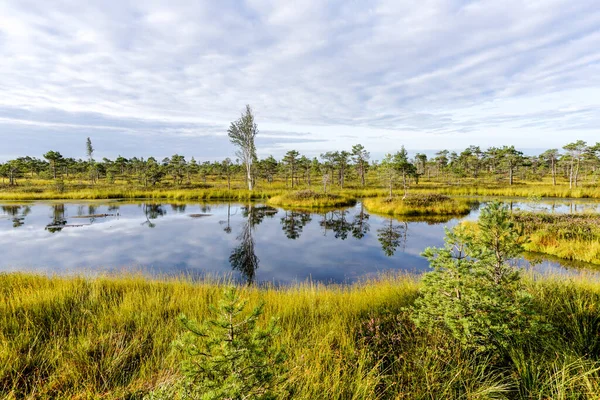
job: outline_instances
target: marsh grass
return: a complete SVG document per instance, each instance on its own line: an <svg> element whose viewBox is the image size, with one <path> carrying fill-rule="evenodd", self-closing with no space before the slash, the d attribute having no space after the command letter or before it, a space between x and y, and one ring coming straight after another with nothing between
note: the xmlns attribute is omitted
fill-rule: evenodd
<svg viewBox="0 0 600 400"><path fill-rule="evenodd" d="M600 189L597 185L589 186L582 186L577 188L569 189L568 185L562 185L554 186L550 184L542 184L530 182L510 186L508 185L482 185L475 182L469 183L465 183L458 185L450 185L434 184L414 186L410 191L418 193L429 193L433 192L443 194L455 196L491 196L514 197L524 197L537 196L545 198L600 198Z"/></svg>
<svg viewBox="0 0 600 400"><path fill-rule="evenodd" d="M178 378L179 354L172 350L171 343L183 331L176 318L181 312L200 321L208 315L208 306L218 299L226 282L192 282L185 279L147 281L141 277L83 279L77 278L50 278L20 274L0 275L0 397L5 398L61 398L105 396L104 398L121 398L141 395L160 383L172 381ZM316 397L339 398L357 391L371 391L376 374L363 356L357 354L352 331L371 309L387 306L398 309L409 303L416 292L416 281L411 278L387 278L376 282L353 286L325 286L308 283L288 288L240 288L253 307L261 300L266 300L265 321L276 314L280 318L282 330L281 340L290 353L292 376L289 383L297 398L311 399ZM347 368L350 360L362 362L361 368Z"/></svg>
<svg viewBox="0 0 600 400"><path fill-rule="evenodd" d="M529 238L528 242L524 244L524 249L528 251L549 254L565 259L588 262L594 264L600 264L600 214L596 213L564 214L553 214L542 212L517 212L512 217L523 226L524 232Z"/></svg>
<svg viewBox="0 0 600 400"><path fill-rule="evenodd" d="M445 195L434 193L429 193L425 194L412 194L403 199L399 197L389 198L367 198L363 202L368 211L380 214L400 216L434 216L457 215L466 215L471 211L474 203L472 200L462 199L453 199Z"/></svg>
<svg viewBox="0 0 600 400"><path fill-rule="evenodd" d="M268 200L268 204L275 206L299 208L305 209L316 208L329 208L347 206L352 205L356 203L356 199L338 194L324 193L317 192L310 190L300 190L273 197Z"/></svg>
<svg viewBox="0 0 600 400"><path fill-rule="evenodd" d="M0 200L57 200L61 199L70 200L118 199L160 199L186 201L205 200L245 200L266 199L270 197L281 193L281 190L259 190L251 191L244 189L229 190L227 189L188 189L184 188L174 189L129 189L122 187L118 188L103 187L105 188L87 188L74 191L57 192L52 190L37 192L0 192Z"/></svg>
<svg viewBox="0 0 600 400"><path fill-rule="evenodd" d="M563 398L594 399L600 391L600 282L587 276L575 277L569 280L558 276L526 277L525 284L534 299L537 310L555 328L550 334L534 338L523 347L513 348L501 362L473 357L446 337L426 335L412 325L405 310L418 295L419 279L403 275L386 275L378 279L347 286L323 285L308 282L287 287L239 287L251 307L264 300L266 305L263 323L273 316L279 317L281 332L278 340L287 349L290 377L286 385L293 399L370 399L457 398L480 399L494 398L527 399ZM176 317L183 312L191 318L202 320L208 316L208 306L218 300L227 282L195 281L180 279L147 280L140 276L84 278L47 277L24 274L2 274L0 280L0 397L9 399L94 398L113 399L140 398L157 386L178 381L181 355L170 345L183 331Z"/></svg>
<svg viewBox="0 0 600 400"><path fill-rule="evenodd" d="M79 179L68 179L61 181L60 190L54 180L24 178L16 187L0 183L0 200L38 200L65 199L82 200L86 199L143 198L194 200L211 199L234 200L263 199L295 191L279 179L271 183L259 182L253 192L248 191L243 180L232 180L230 190L225 180L214 177L206 182L194 181L177 186L167 180L155 186L144 186L120 179L111 184L101 182L95 185L88 184ZM571 189L565 183L555 186L546 182L528 181L513 185L496 184L475 180L464 180L459 185L426 180L410 188L412 193L421 194L436 193L454 196L483 196L528 197L532 196L564 198L600 198L600 188L596 185L585 185ZM387 190L372 182L365 187L350 184L342 189L334 186L331 193L355 198L382 197L387 196ZM311 186L303 185L306 190L320 190L320 184Z"/></svg>

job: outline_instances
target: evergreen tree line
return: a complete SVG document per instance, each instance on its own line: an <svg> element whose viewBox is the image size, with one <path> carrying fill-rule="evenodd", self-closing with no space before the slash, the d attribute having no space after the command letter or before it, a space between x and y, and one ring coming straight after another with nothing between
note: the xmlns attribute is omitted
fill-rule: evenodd
<svg viewBox="0 0 600 400"><path fill-rule="evenodd" d="M17 185L22 178L65 180L82 178L93 184L98 183L113 184L118 180L145 186L154 186L161 183L170 183L177 186L217 180L226 180L230 188L233 180L251 180L253 186L262 182L268 186L275 181L284 182L290 188L322 184L326 191L328 186L333 185L343 188L348 184L363 187L375 182L399 182L403 185L416 184L422 179L452 184L471 182L513 184L517 181L541 181L545 178L550 179L554 185L565 181L571 188L584 184L596 184L600 173L600 143L589 145L581 140L566 145L561 149L549 149L537 155L526 155L513 146L493 147L483 150L478 146L470 146L461 152L442 150L429 157L425 154L417 153L411 158L403 145L398 152L388 154L381 160L373 160L364 146L357 144L346 150L325 152L318 157L310 158L295 150L290 150L279 160L272 156L260 159L254 154L251 162L227 158L221 161L197 161L193 156L189 159L179 153L161 160L154 157L144 158L135 157L95 160L91 139L86 140L86 160L63 156L59 151L53 150L46 152L41 159L29 156L20 157L0 164L0 175L4 184Z"/></svg>

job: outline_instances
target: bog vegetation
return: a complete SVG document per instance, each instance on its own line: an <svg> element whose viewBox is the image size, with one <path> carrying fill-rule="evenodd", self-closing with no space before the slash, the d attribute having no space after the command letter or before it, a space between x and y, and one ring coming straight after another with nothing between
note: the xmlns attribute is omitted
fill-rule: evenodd
<svg viewBox="0 0 600 400"><path fill-rule="evenodd" d="M300 190L286 193L270 198L268 203L275 206L302 208L320 208L339 207L352 205L356 203L356 199L346 196L342 196L337 194L325 193L321 193L310 190Z"/></svg>
<svg viewBox="0 0 600 400"><path fill-rule="evenodd" d="M555 214L540 212L520 212L514 214L514 219L524 227L524 233L529 237L529 241L523 246L525 250L553 255L561 258L586 262L600 265L600 215L596 213Z"/></svg>
<svg viewBox="0 0 600 400"><path fill-rule="evenodd" d="M522 249L522 235L508 209L494 203L482 211L477 236L461 226L447 233L446 246L425 251L433 270L421 279L406 275L386 275L354 285L322 285L309 282L288 287L246 286L232 289L229 282L191 281L186 279L150 280L139 277L60 278L17 274L0 274L0 394L8 399L27 398L209 398L382 399L415 398L595 399L600 391L600 281L594 276L524 276L507 261Z"/></svg>
<svg viewBox="0 0 600 400"><path fill-rule="evenodd" d="M539 213L512 213L496 202L485 208L475 226L461 225L446 233L445 246L424 251L432 270L421 278L405 275L385 275L353 285L322 285L309 282L286 287L267 285L232 288L232 282L182 279L149 280L141 277L64 278L12 273L0 275L0 394L1 398L226 399L447 399L597 399L600 388L600 282L596 276L523 276L509 261L525 249L598 263L600 233L598 215L554 215ZM490 195L576 197L600 197L600 143L591 146L581 140L529 157L511 145L483 150L473 145L461 152L439 151L432 157L418 153L411 157L404 147L376 161L362 145L310 158L290 149L280 161L271 156L259 160L254 140L259 132L250 106L231 125L227 134L237 150L237 160L201 161L178 154L161 159L135 157L97 160L91 138L85 140L85 160L66 157L52 149L39 158L26 155L0 164L0 199L44 199L159 198L177 200L224 199L269 199L270 204L304 208L348 205L361 196L370 211L398 215L451 215L468 213L472 204L449 195ZM391 249L399 237L390 218L390 234L378 237L384 248ZM245 243L252 245L252 223L244 225ZM232 255L233 262L245 261L246 253L238 247Z"/></svg>
<svg viewBox="0 0 600 400"><path fill-rule="evenodd" d="M417 216L464 215L468 214L476 203L474 201L465 199L453 199L445 195L439 194L421 194L417 193L402 197L369 198L363 200L365 206L369 211L382 214L401 216Z"/></svg>

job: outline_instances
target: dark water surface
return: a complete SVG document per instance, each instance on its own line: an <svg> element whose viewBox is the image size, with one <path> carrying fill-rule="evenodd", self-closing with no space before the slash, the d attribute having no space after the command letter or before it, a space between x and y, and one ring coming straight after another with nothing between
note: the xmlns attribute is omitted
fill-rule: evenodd
<svg viewBox="0 0 600 400"><path fill-rule="evenodd" d="M442 246L445 226L453 226L461 219L476 219L479 211L476 206L469 216L458 219L402 220L378 216L367 212L360 203L353 208L311 213L281 210L261 204L219 203L214 204L153 202L95 201L91 202L58 202L0 203L0 272L29 271L52 274L90 274L131 271L154 275L231 276L241 281L285 283L310 279L323 282L350 282L390 270L420 273L427 270L427 261L419 255L427 246ZM542 202L508 201L514 209L546 209L553 212L600 211L600 203L575 200L546 200ZM535 268L545 271L569 272L593 266L582 263L574 263L545 257ZM531 254L518 262L527 267Z"/></svg>

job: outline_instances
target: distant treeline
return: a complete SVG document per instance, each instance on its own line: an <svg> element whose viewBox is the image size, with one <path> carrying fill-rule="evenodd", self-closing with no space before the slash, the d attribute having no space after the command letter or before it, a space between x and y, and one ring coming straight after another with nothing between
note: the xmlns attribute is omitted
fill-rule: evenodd
<svg viewBox="0 0 600 400"><path fill-rule="evenodd" d="M483 150L477 146L470 146L461 152L440 150L432 158L418 152L411 158L403 147L395 153L386 155L383 160L372 160L369 153L362 145L358 144L347 150L327 152L311 159L292 149L280 160L272 156L252 161L252 180L269 184L276 180L285 182L290 187L317 184L344 186L349 181L354 186L362 186L381 181L385 183L392 179L412 184L424 179L455 184L469 181L513 184L516 179L520 181L534 181L551 180L553 184L566 183L573 187L583 184L595 184L600 174L600 143L589 145L581 139L557 149L549 149L538 155L529 156L511 146L493 147ZM230 181L238 179L248 180L242 163L237 160L209 161L197 162L193 156L189 159L179 154L161 160L151 157L146 159L138 157L95 160L93 156L94 150L89 139L86 143L87 159L76 159L63 156L59 151L49 151L43 155L43 159L28 156L22 157L0 164L0 174L3 184L18 185L21 179L30 178L54 180L83 179L93 184L99 182L110 184L120 181L148 186L169 182L175 186L218 179Z"/></svg>

